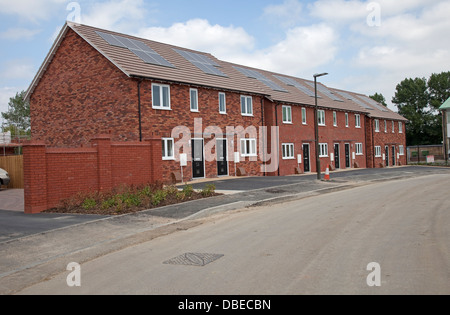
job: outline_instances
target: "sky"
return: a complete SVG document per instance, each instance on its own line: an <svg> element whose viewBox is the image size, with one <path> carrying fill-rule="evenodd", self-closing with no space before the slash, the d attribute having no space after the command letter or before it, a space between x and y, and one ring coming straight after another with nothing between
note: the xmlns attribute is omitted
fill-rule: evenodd
<svg viewBox="0 0 450 315"><path fill-rule="evenodd" d="M9 99L19 92L28 88L66 20L74 21L114 31L210 53L223 60L311 80L314 74L328 72L328 76L320 78L321 82L331 87L372 95L381 92L386 98L390 108L396 110L391 101L397 85L406 78L424 77L450 70L450 40L448 36L450 29L450 0L383 0L373 1L351 0L244 0L163 0L105 0L101 1L35 0L0 0L0 112L7 111Z"/></svg>

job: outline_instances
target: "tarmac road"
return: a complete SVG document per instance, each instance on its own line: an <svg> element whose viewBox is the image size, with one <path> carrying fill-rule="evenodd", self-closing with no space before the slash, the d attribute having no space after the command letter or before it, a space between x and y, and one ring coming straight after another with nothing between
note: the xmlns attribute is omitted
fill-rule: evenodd
<svg viewBox="0 0 450 315"><path fill-rule="evenodd" d="M446 174L377 183L294 201L221 214L209 218L201 225L133 246L82 264L81 269L81 287L68 288L66 281L69 272L63 272L56 277L23 290L20 294L176 294L191 295L222 294L226 295L247 294L257 295L274 294L450 294L450 200L446 195L450 182L450 175ZM186 262L182 259L169 261L185 253L204 253L203 259L218 258L202 267L176 264ZM381 267L380 277L381 287L369 287L366 280L370 273L366 267L374 261ZM189 261L198 261L199 254Z"/></svg>

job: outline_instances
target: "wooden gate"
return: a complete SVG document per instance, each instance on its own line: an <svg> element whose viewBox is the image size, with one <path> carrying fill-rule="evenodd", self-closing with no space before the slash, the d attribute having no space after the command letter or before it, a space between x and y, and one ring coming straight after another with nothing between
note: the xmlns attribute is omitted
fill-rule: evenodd
<svg viewBox="0 0 450 315"><path fill-rule="evenodd" d="M23 161L23 155L18 155L16 156L0 156L0 168L6 170L11 178L11 181L7 188L14 189L24 189Z"/></svg>

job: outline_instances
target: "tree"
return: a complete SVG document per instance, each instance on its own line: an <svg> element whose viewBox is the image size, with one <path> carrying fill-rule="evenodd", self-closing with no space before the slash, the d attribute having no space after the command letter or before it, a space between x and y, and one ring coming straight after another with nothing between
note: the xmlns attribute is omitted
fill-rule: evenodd
<svg viewBox="0 0 450 315"><path fill-rule="evenodd" d="M417 145L438 144L442 142L442 120L440 115L430 103L432 96L429 88L427 79L423 78L418 78L414 79L406 79L397 86L395 95L392 101L398 108L401 115L408 119L406 135L407 135L407 145Z"/></svg>
<svg viewBox="0 0 450 315"><path fill-rule="evenodd" d="M15 94L17 95L9 100L9 109L7 112L1 113L2 117L7 121L8 129L19 129L19 133L29 133L30 129L30 103L25 101L25 91L24 91Z"/></svg>
<svg viewBox="0 0 450 315"><path fill-rule="evenodd" d="M376 94L369 97L372 98L372 99L386 107L388 106L386 102L386 100L384 96L382 95L384 94L378 93L374 93Z"/></svg>
<svg viewBox="0 0 450 315"><path fill-rule="evenodd" d="M428 81L428 85L430 92L430 104L434 110L438 110L441 105L450 98L450 72L443 72L439 74L433 74Z"/></svg>

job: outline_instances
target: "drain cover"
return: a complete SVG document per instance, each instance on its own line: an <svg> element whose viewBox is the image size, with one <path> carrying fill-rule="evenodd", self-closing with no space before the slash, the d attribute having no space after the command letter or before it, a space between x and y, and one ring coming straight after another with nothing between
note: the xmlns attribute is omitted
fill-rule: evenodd
<svg viewBox="0 0 450 315"><path fill-rule="evenodd" d="M225 255L202 253L186 253L177 257L176 257L164 262L163 264L179 265L196 266L202 267L207 265L223 257Z"/></svg>

